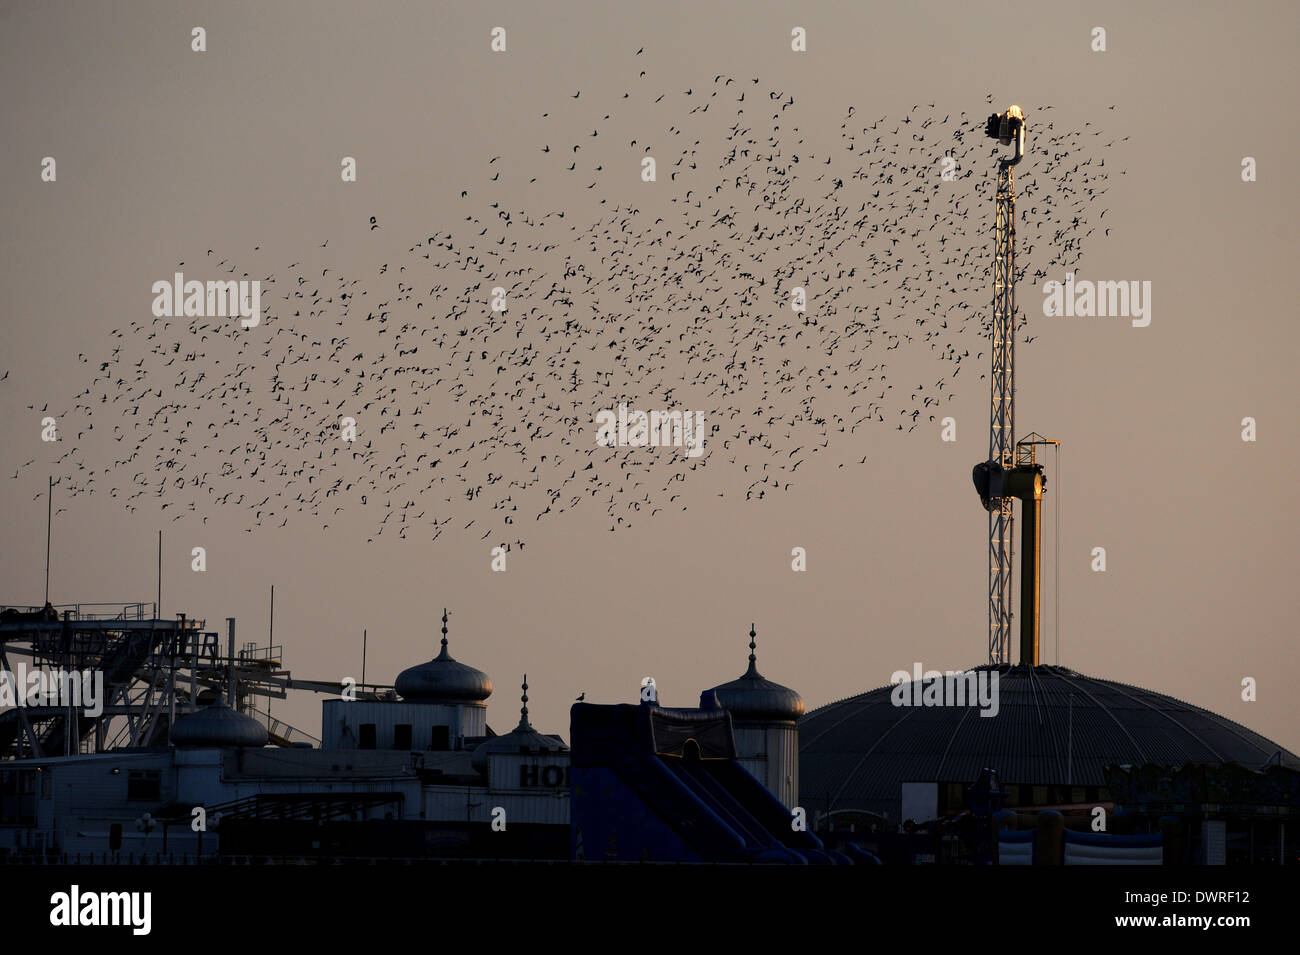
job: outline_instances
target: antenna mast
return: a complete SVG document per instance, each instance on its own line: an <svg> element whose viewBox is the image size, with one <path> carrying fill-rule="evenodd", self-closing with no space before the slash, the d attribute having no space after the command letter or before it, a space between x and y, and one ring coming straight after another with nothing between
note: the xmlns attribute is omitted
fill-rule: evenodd
<svg viewBox="0 0 1300 955"><path fill-rule="evenodd" d="M1047 483L1043 465L1037 461L1036 447L1060 444L1033 432L1020 442L1015 442L1015 204L1013 167L1025 157L1026 122L1020 107L1012 105L1005 113L989 116L985 133L1005 145L1014 145L1013 157L999 157L995 223L994 304L991 331L991 415L989 457L973 469L974 482L989 516L989 601L988 664L1009 665L1012 636L1012 548L1015 499L1022 500L1022 580L1020 598L1020 666L1038 667L1040 660L1041 556L1041 511Z"/></svg>
<svg viewBox="0 0 1300 955"><path fill-rule="evenodd" d="M989 116L985 134L1015 148L1013 157L999 157L995 215L994 298L991 331L991 391L989 452L987 460L976 466L974 477L989 518L988 661L991 665L1009 663L1011 636L1013 497L1004 494L1003 477L1015 467L1015 385L1014 368L1015 332L1015 201L1013 168L1025 157L1026 124L1021 109L1013 105L1006 112Z"/></svg>

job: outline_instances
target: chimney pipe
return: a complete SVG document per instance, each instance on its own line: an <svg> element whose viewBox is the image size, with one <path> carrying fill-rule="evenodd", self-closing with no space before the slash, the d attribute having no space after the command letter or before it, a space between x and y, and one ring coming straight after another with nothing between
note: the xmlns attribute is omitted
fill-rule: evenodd
<svg viewBox="0 0 1300 955"><path fill-rule="evenodd" d="M1041 520L1043 481L1040 473L1034 481L1034 494L1032 498L1024 500L1022 510L1023 529L1022 552L1022 569L1020 659L1022 665L1038 666L1040 655L1041 559Z"/></svg>
<svg viewBox="0 0 1300 955"><path fill-rule="evenodd" d="M228 672L227 703L233 709L237 709L236 689L235 654L235 618L227 618L228 628L228 655L229 663Z"/></svg>
<svg viewBox="0 0 1300 955"><path fill-rule="evenodd" d="M1022 576L1020 610L1020 665L1039 666L1040 646L1041 564L1041 512L1045 483L1042 464L1019 465L1007 472L1006 493L1022 501Z"/></svg>

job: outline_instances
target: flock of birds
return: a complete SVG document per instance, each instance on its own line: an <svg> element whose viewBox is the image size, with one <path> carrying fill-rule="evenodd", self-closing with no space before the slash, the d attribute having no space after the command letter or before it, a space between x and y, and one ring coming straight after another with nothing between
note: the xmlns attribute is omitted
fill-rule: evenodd
<svg viewBox="0 0 1300 955"><path fill-rule="evenodd" d="M167 513L279 527L299 518L325 525L354 507L373 518L368 534L436 539L449 529L521 549L530 526L581 506L605 508L611 532L684 504L685 485L711 471L718 481L708 492L760 500L792 489L806 461L868 428L909 432L935 421L962 371L983 377L990 308L995 143L983 137L984 116L918 104L899 116L865 116L851 106L817 148L806 142L794 96L762 88L758 79L720 75L699 88L651 89L643 70L626 92L594 111L581 91L541 120L548 137L528 156L487 158L481 180L458 189L462 221L418 238L401 258L362 278L294 263L263 275L213 251L176 267L192 279L261 279L262 324L245 330L237 318L152 318L116 329L103 357L77 356L93 376L58 419L63 442L56 472L62 494L104 494L133 510L151 498ZM1029 153L1018 178L1018 260L1035 264L1018 279L1031 283L1074 267L1101 221L1114 139L1092 124L1058 129L1048 106L1031 113ZM622 402L635 410L702 410L706 422L704 455L692 458L673 448L603 447L596 442L595 415ZM566 209L506 208L504 185L536 195L576 194ZM932 381L889 376L905 352L920 352ZM641 160L657 159L657 182L642 182ZM357 441L341 441L340 421L357 421ZM645 131L614 141L620 120ZM791 308L794 288L806 289L806 311ZM497 287L506 289L504 312L491 309ZM362 228L383 236L374 216Z"/></svg>

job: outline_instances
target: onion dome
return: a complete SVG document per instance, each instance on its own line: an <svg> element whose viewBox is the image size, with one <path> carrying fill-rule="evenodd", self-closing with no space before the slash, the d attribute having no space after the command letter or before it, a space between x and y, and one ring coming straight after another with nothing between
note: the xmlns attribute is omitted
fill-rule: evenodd
<svg viewBox="0 0 1300 955"><path fill-rule="evenodd" d="M230 707L219 696L216 701L201 709L178 719L170 729L170 741L174 746L194 748L241 747L265 747L268 742L268 731L256 720Z"/></svg>
<svg viewBox="0 0 1300 955"><path fill-rule="evenodd" d="M756 633L751 623L749 665L746 673L736 680L715 687L711 690L721 707L731 712L734 721L746 722L797 721L803 714L805 709L803 700L794 690L764 678L756 669L755 641Z"/></svg>
<svg viewBox="0 0 1300 955"><path fill-rule="evenodd" d="M394 684L396 692L406 701L447 703L482 702L493 692L492 682L484 672L453 659L448 652L447 630L447 611L443 609L441 651L434 660L406 669L399 674Z"/></svg>
<svg viewBox="0 0 1300 955"><path fill-rule="evenodd" d="M471 765L480 772L486 771L488 756L492 753L514 753L533 754L561 752L568 748L554 737L542 734L535 730L528 721L526 673L522 685L521 706L521 717L518 725L510 733L490 738L479 745L472 754Z"/></svg>

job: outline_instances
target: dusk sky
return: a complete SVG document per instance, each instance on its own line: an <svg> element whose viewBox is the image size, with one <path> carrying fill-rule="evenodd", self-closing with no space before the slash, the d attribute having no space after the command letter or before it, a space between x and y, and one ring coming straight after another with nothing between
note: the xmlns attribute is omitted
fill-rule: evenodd
<svg viewBox="0 0 1300 955"><path fill-rule="evenodd" d="M167 3L122 5L0 2L0 204L5 209L0 274L6 305L0 336L0 596L8 607L43 602L47 475L64 476L82 417L71 409L117 346L131 360L151 354L152 285L174 275L215 280L223 258L262 280L267 320L244 337L292 330L291 276L355 278L372 300L344 319L360 353L393 346L363 321L417 243L511 210L522 243L525 217L560 212L585 227L617 205L640 207L644 226L676 214L673 198L730 188L719 167L739 88L761 140L779 113L783 150L806 150L799 188L810 188L825 154L841 176L862 164L840 151L841 127L966 113L969 177L946 184L970 216L963 245L992 260L994 160L980 128L987 114L1020 104L1034 144L1076 133L1078 161L1105 159L1106 194L1085 207L1078 279L1150 283L1150 326L1115 317L1044 317L1042 283L1022 282L1016 430L1061 440L1060 471L1048 457L1041 661L1186 699L1300 752L1294 674L1300 671L1296 379L1300 339L1291 287L1297 243L1297 184L1285 165L1300 147L1294 74L1297 9L1289 3L902 4L818 3L539 4ZM879 425L840 434L761 500L745 497L754 473L726 463L721 434L705 443L706 468L670 491L681 499L614 531L600 499L539 519L521 508L505 573L493 573L488 512L457 504L444 532L373 533L386 513L372 502L321 518L294 512L248 529L250 514L215 499L144 495L128 510L107 474L92 493L55 493L50 599L55 603L154 600L157 531L163 529L163 611L204 618L212 631L237 617L239 642L267 642L269 590L275 584L275 637L295 678L361 678L362 628L369 632L368 680L384 682L436 653L442 607L450 608L450 652L493 678L488 720L497 733L514 726L525 671L532 725L567 738L570 701L630 702L650 675L667 705L695 706L700 691L744 672L752 621L763 675L799 690L809 709L885 684L897 669L958 669L986 663L987 522L969 475L988 450L987 322L993 284L977 274L967 314L951 313L952 341L972 356L912 431L888 417L914 408L904 393ZM1036 243L1031 210L1058 182L1032 154L1016 171L1022 267L1063 280L1053 228ZM708 363L670 350L661 375L680 381L683 405L717 422L763 393L714 398L687 380ZM947 374L917 333L911 346L889 352L889 382L910 392ZM648 384L638 395L634 363L616 388L586 393L595 407L672 408ZM104 469L124 447L106 434L123 413L104 406L78 460ZM742 281L735 260L720 261L713 323L735 322ZM299 693L272 713L319 737L320 697ZM394 318L434 330L451 321L445 308L393 301ZM887 276L875 293L861 283L845 298L861 306L898 307ZM792 264L761 235L747 252L774 276ZM673 299L663 273L645 272L648 310ZM698 140L698 169L668 178L686 139ZM594 273L607 248L574 243L573 259ZM551 284L550 260L520 251L506 268L532 267ZM825 283L808 271L809 316L826 306ZM659 156L658 182L641 181L642 142ZM694 112L723 75L737 80L708 112ZM673 449L601 449L601 462L623 454L685 457ZM240 408L273 407L274 394L253 387ZM155 460L152 444L138 466L114 472L118 488ZM234 476L259 500L277 489L241 473ZM58 417L61 443L41 442L44 415ZM192 547L206 548L207 571L190 570ZM807 572L791 571L793 547L806 548ZM956 420L957 441L941 441L942 416ZM356 182L341 180L342 157L356 158ZM506 28L507 52L490 49L495 26ZM793 28L806 29L807 52L791 51ZM1257 702L1242 701L1243 678L1257 680ZM198 468L216 474L225 459L214 451ZM187 349L184 318L165 333ZM1093 572L1093 548L1105 547L1107 571ZM330 412L352 389L323 391ZM193 27L206 30L206 52L191 49ZM1255 159L1258 181L1243 182L1243 158ZM56 181L42 181L43 158L57 160ZM363 444L381 422L360 415ZM1241 439L1246 417L1256 419L1257 441ZM446 393L447 419L469 415ZM405 438L411 458L433 447ZM936 284L959 268L934 264Z"/></svg>

